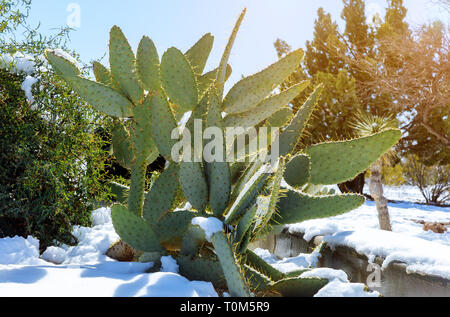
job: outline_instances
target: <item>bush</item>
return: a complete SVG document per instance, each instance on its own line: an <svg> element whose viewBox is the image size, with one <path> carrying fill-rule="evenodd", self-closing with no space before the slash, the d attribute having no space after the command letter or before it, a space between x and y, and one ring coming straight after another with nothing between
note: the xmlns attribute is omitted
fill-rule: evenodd
<svg viewBox="0 0 450 317"><path fill-rule="evenodd" d="M0 199L0 237L17 235L24 236L31 235L41 240L42 249L56 240L69 244L76 242L71 233L72 225L90 225L90 213L96 201L109 198L102 183L102 173L108 153L102 150L103 142L100 136L94 133L97 126L105 123L104 119L85 105L64 83L47 71L32 75L40 80L33 87L34 104L28 101L21 86L27 74L14 74L4 69L0 69Z"/></svg>
<svg viewBox="0 0 450 317"><path fill-rule="evenodd" d="M420 161L417 156L411 155L407 157L405 165L405 175L408 181L409 181L414 185L418 187L426 201L427 204L444 205L450 201L450 165L443 165L437 164L429 166Z"/></svg>
<svg viewBox="0 0 450 317"><path fill-rule="evenodd" d="M383 165L382 170L382 178L383 184L390 186L400 186L406 183L404 176L404 169L401 163L397 163L399 164L391 165Z"/></svg>

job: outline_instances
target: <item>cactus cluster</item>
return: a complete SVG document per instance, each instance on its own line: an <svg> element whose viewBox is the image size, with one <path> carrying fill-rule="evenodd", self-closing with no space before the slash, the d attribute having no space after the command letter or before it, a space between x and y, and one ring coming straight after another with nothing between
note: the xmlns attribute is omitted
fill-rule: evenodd
<svg viewBox="0 0 450 317"><path fill-rule="evenodd" d="M318 86L295 116L287 104L310 84L305 82L276 95L271 94L300 64L304 55L302 50L295 51L259 73L241 80L224 96L224 85L231 72L228 61L233 43L246 11L240 16L218 68L208 73L203 72L215 39L208 33L185 53L175 48L168 49L160 60L153 42L147 37L142 38L136 57L119 27L112 27L110 42L110 70L98 63L94 63L95 82L80 77L80 72L67 60L51 51L45 54L53 67L80 96L99 111L113 117L116 123L113 133L114 154L120 163L131 170L131 188L115 187L119 193L129 191L128 195L120 194L122 203L112 206L112 217L115 229L123 241L142 252L140 260L158 262L161 256L172 255L178 262L181 274L191 279L210 281L218 288L227 288L232 296L247 296L256 291L275 291L286 296L311 296L326 284L327 280L299 277L306 270L283 274L265 262L249 249L249 244L269 233L273 226L294 223L310 219L333 216L347 212L363 204L364 197L357 195L340 195L321 191L321 187L351 179L366 169L400 139L400 130L390 130L360 139L319 144L298 150L301 138L322 89ZM175 141L171 136L186 112L192 112L184 128L191 129L195 119L202 120L204 128L233 126L256 127L282 127L278 137L280 153L276 167L259 159L232 163L225 161L174 161L171 154ZM152 183L149 192L144 191L146 166L156 159L160 153L168 162L165 170ZM194 222L194 218L220 221L221 229L210 236ZM193 156L202 155L193 147Z"/></svg>

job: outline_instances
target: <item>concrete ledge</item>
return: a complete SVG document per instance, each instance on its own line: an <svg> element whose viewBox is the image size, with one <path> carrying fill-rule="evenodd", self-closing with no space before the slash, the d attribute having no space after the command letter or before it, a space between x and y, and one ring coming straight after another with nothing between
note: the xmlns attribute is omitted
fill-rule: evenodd
<svg viewBox="0 0 450 317"><path fill-rule="evenodd" d="M370 290L376 290L386 297L450 297L450 280L437 276L427 275L423 275L416 273L406 273L406 263L393 262L388 267L381 271L381 280L380 287L371 287ZM338 246L333 250L329 247L326 248L320 261L319 267L326 267L342 270L346 272L351 282L367 284L368 277L374 272L375 268L371 267L369 262L367 256L357 253L354 249L344 246ZM318 245L323 241L323 237L319 236L308 242L303 238L303 234L291 234L286 230L278 235L270 235L264 240L259 241L251 246L253 249L258 248L263 248L268 250L279 258L294 257L302 253L309 253ZM380 267L385 259L377 257L374 262Z"/></svg>

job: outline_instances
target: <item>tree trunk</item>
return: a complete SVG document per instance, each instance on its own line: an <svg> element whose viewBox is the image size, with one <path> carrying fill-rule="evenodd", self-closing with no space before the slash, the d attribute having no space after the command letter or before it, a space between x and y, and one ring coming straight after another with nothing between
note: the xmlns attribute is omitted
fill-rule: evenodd
<svg viewBox="0 0 450 317"><path fill-rule="evenodd" d="M381 162L377 162L372 165L371 169L370 186L370 194L375 200L378 213L379 222L381 230L392 231L387 203L387 199L383 195L383 190L381 178L381 170L382 166Z"/></svg>

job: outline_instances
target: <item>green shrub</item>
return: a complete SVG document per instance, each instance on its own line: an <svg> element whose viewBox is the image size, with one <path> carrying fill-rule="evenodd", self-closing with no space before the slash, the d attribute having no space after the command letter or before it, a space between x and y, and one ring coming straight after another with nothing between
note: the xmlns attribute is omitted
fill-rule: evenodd
<svg viewBox="0 0 450 317"><path fill-rule="evenodd" d="M71 244L76 242L71 233L72 225L90 225L90 213L96 201L109 198L102 183L102 173L107 153L102 150L103 142L100 136L94 133L97 126L104 123L104 119L85 105L67 86L50 72L44 72L32 75L40 80L33 87L34 104L27 100L21 86L26 74L14 74L4 69L0 69L0 236L31 235L41 240L42 249L55 240Z"/></svg>
<svg viewBox="0 0 450 317"><path fill-rule="evenodd" d="M400 186L404 184L405 184L404 171L402 164L397 164L392 166L386 165L385 164L382 168L382 176L383 184L390 186Z"/></svg>

